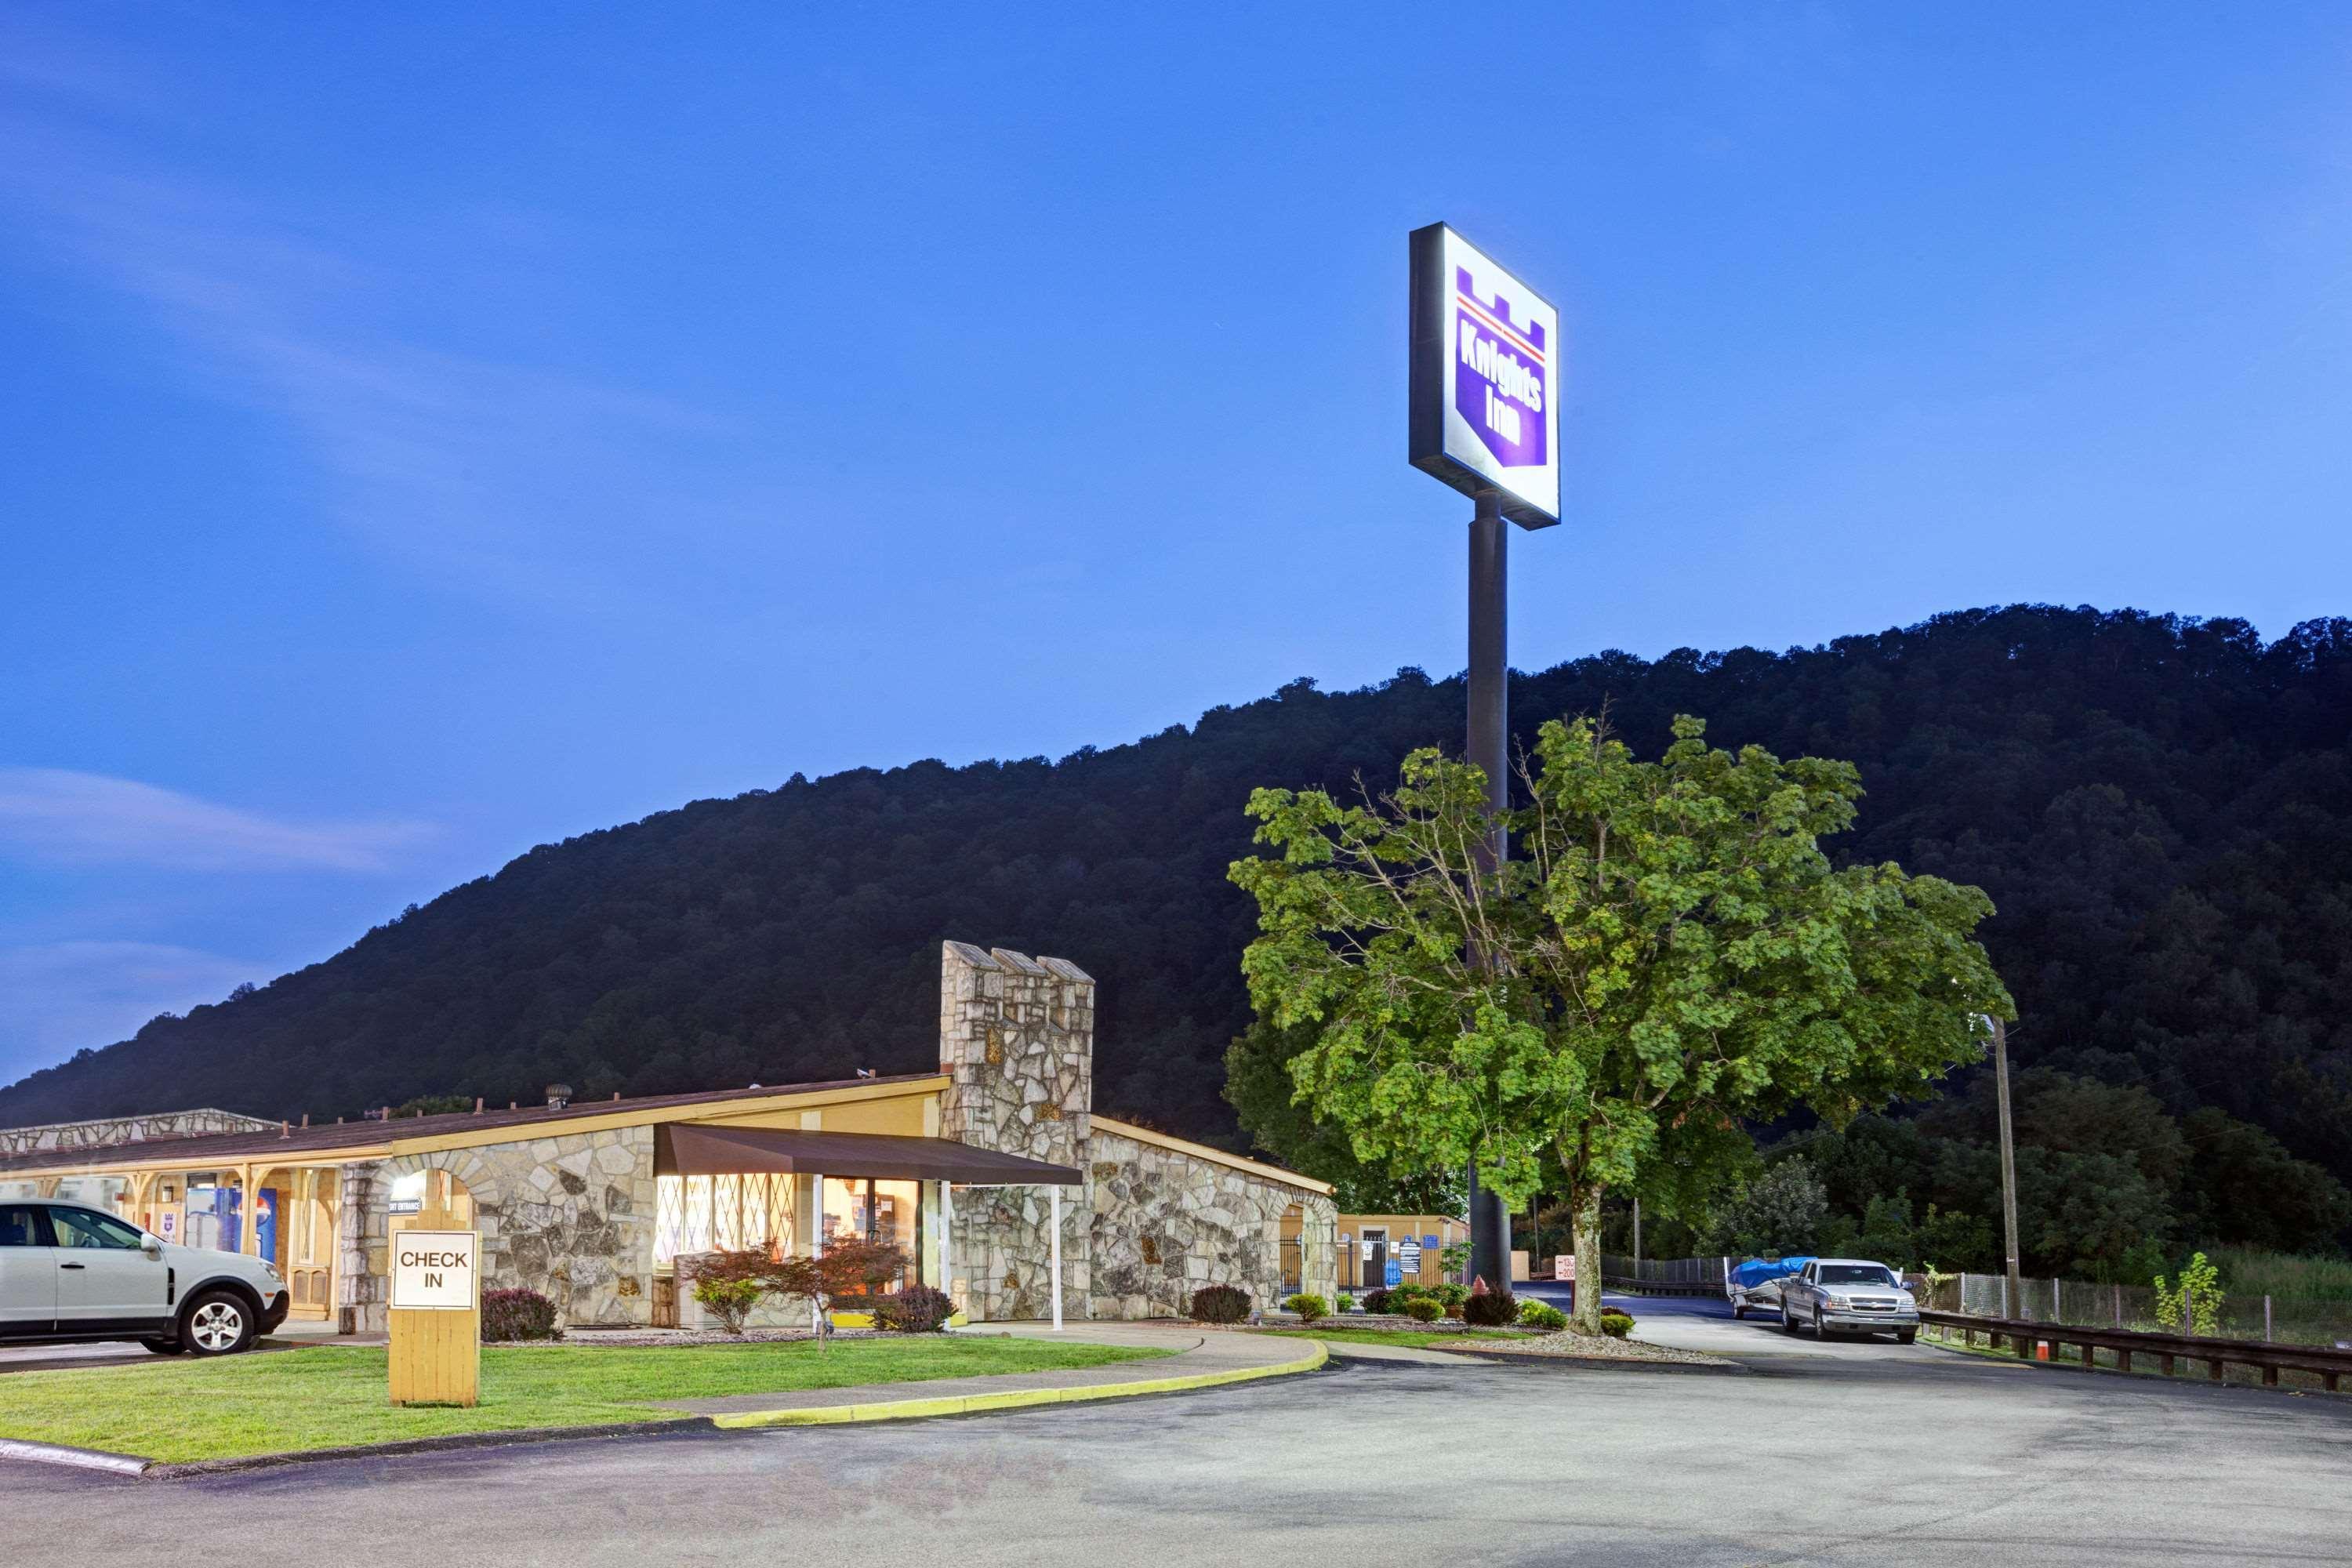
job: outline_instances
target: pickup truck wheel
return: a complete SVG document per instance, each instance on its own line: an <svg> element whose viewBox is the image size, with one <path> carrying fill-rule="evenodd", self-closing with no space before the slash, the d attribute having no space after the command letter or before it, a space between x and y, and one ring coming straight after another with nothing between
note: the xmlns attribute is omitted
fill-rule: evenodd
<svg viewBox="0 0 2352 1568"><path fill-rule="evenodd" d="M256 1337L257 1324L254 1312L239 1297L226 1290L215 1290L199 1293L184 1310L178 1342L191 1355L206 1356L234 1353L248 1349Z"/></svg>
<svg viewBox="0 0 2352 1568"><path fill-rule="evenodd" d="M1916 1341L1917 1330L1907 1328L1896 1331L1895 1339L1899 1344L1911 1345Z"/></svg>
<svg viewBox="0 0 2352 1568"><path fill-rule="evenodd" d="M1812 1327L1813 1334L1817 1341L1825 1341L1827 1336L1822 1309L1817 1305L1812 1313Z"/></svg>
<svg viewBox="0 0 2352 1568"><path fill-rule="evenodd" d="M1798 1331L1797 1324L1787 1307L1783 1305L1780 1315L1780 1322L1781 1331L1786 1335L1794 1336Z"/></svg>
<svg viewBox="0 0 2352 1568"><path fill-rule="evenodd" d="M184 1353L185 1348L176 1340L158 1338L147 1338L141 1341L142 1347L151 1352L161 1355L176 1355Z"/></svg>

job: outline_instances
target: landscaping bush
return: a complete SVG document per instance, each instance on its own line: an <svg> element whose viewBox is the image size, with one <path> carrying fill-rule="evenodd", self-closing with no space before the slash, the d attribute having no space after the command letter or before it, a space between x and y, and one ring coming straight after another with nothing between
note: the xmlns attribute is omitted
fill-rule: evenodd
<svg viewBox="0 0 2352 1568"><path fill-rule="evenodd" d="M552 1301L535 1290L517 1288L486 1290L481 1297L481 1333L484 1342L562 1339L562 1334Z"/></svg>
<svg viewBox="0 0 2352 1568"><path fill-rule="evenodd" d="M1439 1301L1430 1296L1416 1296L1405 1301L1402 1307L1403 1313L1419 1321L1426 1323L1435 1322L1444 1315L1445 1310Z"/></svg>
<svg viewBox="0 0 2352 1568"><path fill-rule="evenodd" d="M1601 1313L1600 1321L1603 1332L1611 1337L1622 1339L1629 1336L1635 1321L1631 1316L1621 1311L1608 1310Z"/></svg>
<svg viewBox="0 0 2352 1568"><path fill-rule="evenodd" d="M1363 1310L1370 1314L1383 1315L1402 1310L1402 1305L1394 1292L1385 1288L1375 1288L1366 1293L1362 1299Z"/></svg>
<svg viewBox="0 0 2352 1568"><path fill-rule="evenodd" d="M1402 1311L1405 1303L1418 1297L1433 1295L1428 1289L1415 1282L1407 1281L1392 1288L1386 1288L1379 1293L1384 1295L1393 1310Z"/></svg>
<svg viewBox="0 0 2352 1568"><path fill-rule="evenodd" d="M1356 1298L1349 1293L1342 1292L1337 1297L1336 1310L1342 1314L1354 1312L1358 1307Z"/></svg>
<svg viewBox="0 0 2352 1568"><path fill-rule="evenodd" d="M1463 1306L1464 1321L1473 1326L1488 1327L1502 1327L1516 1323L1518 1314L1518 1303L1508 1290L1489 1290L1482 1286L1469 1295Z"/></svg>
<svg viewBox="0 0 2352 1568"><path fill-rule="evenodd" d="M749 1316L764 1293L761 1285L755 1280L713 1277L698 1279L693 1287L693 1297L729 1334L741 1335Z"/></svg>
<svg viewBox="0 0 2352 1568"><path fill-rule="evenodd" d="M1251 1301L1247 1293L1237 1287L1227 1285L1212 1285L1195 1292L1191 1300L1190 1315L1193 1321L1213 1324L1227 1324L1242 1322L1247 1319L1251 1310Z"/></svg>
<svg viewBox="0 0 2352 1568"><path fill-rule="evenodd" d="M896 1293L878 1297L872 1310L877 1326L886 1331L910 1333L943 1332L956 1309L947 1293L928 1286L911 1285Z"/></svg>
<svg viewBox="0 0 2352 1568"><path fill-rule="evenodd" d="M1569 1321L1566 1314L1559 1310L1539 1300L1530 1299L1521 1302L1517 1320L1520 1326L1555 1331L1565 1329Z"/></svg>
<svg viewBox="0 0 2352 1568"><path fill-rule="evenodd" d="M1297 1314L1303 1323L1311 1325L1328 1314L1328 1304L1321 1295L1311 1293L1299 1293L1287 1298L1284 1304L1286 1309Z"/></svg>
<svg viewBox="0 0 2352 1568"><path fill-rule="evenodd" d="M1445 1281L1434 1287L1421 1288L1431 1291L1443 1305L1451 1308L1465 1306L1470 1294L1470 1288L1457 1281Z"/></svg>
<svg viewBox="0 0 2352 1568"><path fill-rule="evenodd" d="M1441 1304L1442 1314L1446 1318L1453 1321L1465 1321L1466 1303Z"/></svg>

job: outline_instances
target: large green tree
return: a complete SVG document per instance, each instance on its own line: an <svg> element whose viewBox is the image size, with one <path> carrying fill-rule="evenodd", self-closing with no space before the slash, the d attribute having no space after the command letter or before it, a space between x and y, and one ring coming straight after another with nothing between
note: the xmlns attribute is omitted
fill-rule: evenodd
<svg viewBox="0 0 2352 1568"><path fill-rule="evenodd" d="M1645 763L1591 719L1546 722L1518 772L1516 805L1490 813L1482 771L1430 748L1409 754L1394 793L1345 804L1326 792L1261 789L1250 797L1259 841L1280 851L1235 862L1229 874L1258 901L1259 932L1242 961L1255 1006L1277 1027L1314 1026L1316 1042L1292 1060L1297 1097L1318 1117L1345 1129L1360 1158L1420 1172L1471 1162L1508 1201L1521 1201L1552 1174L1570 1193L1579 1279L1598 1279L1601 1202L1611 1191L1636 1189L1670 1212L1689 1212L1753 1154L1742 1121L1807 1107L1832 1122L1926 1086L1978 1048L1970 1018L2011 1005L1972 932L1992 908L1982 891L1883 865L1832 866L1819 841L1849 826L1862 789L1850 763L1708 747L1700 721L1680 716L1663 757ZM1481 849L1496 826L1511 834L1513 857L1490 866ZM1580 1291L1579 1325L1597 1332L1600 1291Z"/></svg>

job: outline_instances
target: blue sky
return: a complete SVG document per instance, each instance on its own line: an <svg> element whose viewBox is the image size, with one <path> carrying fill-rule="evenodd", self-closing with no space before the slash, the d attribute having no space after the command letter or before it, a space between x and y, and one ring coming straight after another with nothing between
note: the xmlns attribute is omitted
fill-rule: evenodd
<svg viewBox="0 0 2352 1568"><path fill-rule="evenodd" d="M1134 737L1307 673L1333 687L1462 665L1463 501L1403 462L1405 233L1443 217L1547 292L1563 311L1566 525L1514 541L1513 658L1528 668L1601 648L1801 645L1971 605L2032 599L2248 616L2266 633L2348 609L2344 499L2352 478L2352 13L2336 5L1906 7L1734 4L1448 14L1444 7L391 7L13 5L0 19L0 1079L333 952L397 910L543 842L684 802L859 764L1047 753Z"/></svg>

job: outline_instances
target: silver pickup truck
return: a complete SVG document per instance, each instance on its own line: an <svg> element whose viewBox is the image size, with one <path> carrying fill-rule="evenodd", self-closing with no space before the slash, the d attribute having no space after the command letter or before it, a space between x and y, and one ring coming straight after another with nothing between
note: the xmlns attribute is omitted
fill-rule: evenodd
<svg viewBox="0 0 2352 1568"><path fill-rule="evenodd" d="M1780 1321L1784 1333L1796 1334L1801 1325L1810 1325L1818 1339L1835 1333L1893 1333L1899 1342L1908 1344L1916 1340L1919 1321L1916 1302L1894 1270L1878 1261L1824 1258L1809 1260L1798 1273L1780 1281Z"/></svg>

